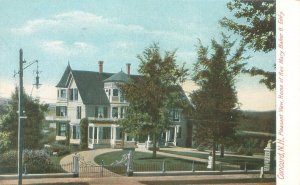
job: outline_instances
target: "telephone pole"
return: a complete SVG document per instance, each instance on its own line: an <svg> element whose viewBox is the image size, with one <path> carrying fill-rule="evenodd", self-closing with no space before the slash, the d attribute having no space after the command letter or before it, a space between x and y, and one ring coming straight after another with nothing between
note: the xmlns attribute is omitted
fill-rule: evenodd
<svg viewBox="0 0 300 185"><path fill-rule="evenodd" d="M18 110L19 114L18 127L18 185L22 185L23 164L23 157L24 139L23 126L25 117L24 114L24 109L23 100L24 102L23 93L23 63L25 63L25 61L23 59L23 53L22 49L20 49L19 54L20 55L19 62L19 105Z"/></svg>

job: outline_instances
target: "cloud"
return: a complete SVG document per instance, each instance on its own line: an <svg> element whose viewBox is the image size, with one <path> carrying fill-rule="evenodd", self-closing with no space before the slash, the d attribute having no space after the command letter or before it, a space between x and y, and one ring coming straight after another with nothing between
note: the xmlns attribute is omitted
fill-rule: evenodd
<svg viewBox="0 0 300 185"><path fill-rule="evenodd" d="M66 43L65 41L57 40L48 40L46 41L40 41L38 45L39 45L41 49L45 50L46 52L60 56L79 56L83 54L90 55L88 54L94 53L98 51L98 48L95 46L94 45L83 42Z"/></svg>
<svg viewBox="0 0 300 185"><path fill-rule="evenodd" d="M65 29L77 28L78 29L86 29L90 27L95 28L104 28L112 30L126 31L130 32L135 31L142 31L145 29L141 26L137 25L128 25L117 23L114 18L108 18L87 12L79 11L73 11L71 12L67 12L59 14L47 19L43 19L29 20L25 24L18 28L12 28L11 31L17 34L32 34L40 31L45 30L49 31L62 28Z"/></svg>

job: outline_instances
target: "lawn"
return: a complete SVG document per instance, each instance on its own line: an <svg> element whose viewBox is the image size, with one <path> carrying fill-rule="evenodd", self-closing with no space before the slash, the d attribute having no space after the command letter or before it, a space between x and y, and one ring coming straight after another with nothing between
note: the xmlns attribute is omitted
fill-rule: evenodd
<svg viewBox="0 0 300 185"><path fill-rule="evenodd" d="M234 163L240 162L257 163L262 163L263 161L263 159L260 159L248 157L244 157L230 156L226 156L223 158L217 155L216 158L217 161L223 162ZM208 154L199 153L193 152L170 151L166 150L160 150L160 152L169 153L178 155L194 157L206 159L208 158Z"/></svg>
<svg viewBox="0 0 300 185"><path fill-rule="evenodd" d="M208 164L197 162L196 161L193 165L193 161L159 155L158 154L156 158L152 158L152 153L144 152L134 152L134 158L133 156L134 162L134 171L164 171L162 170L169 171L178 171L176 170L185 171L192 171L192 169L197 170L205 170L207 165ZM123 155L129 152L124 150L122 151L116 151L100 155L95 158L95 162L100 165L102 160L103 160L105 165L109 165L116 161L120 161L121 160Z"/></svg>

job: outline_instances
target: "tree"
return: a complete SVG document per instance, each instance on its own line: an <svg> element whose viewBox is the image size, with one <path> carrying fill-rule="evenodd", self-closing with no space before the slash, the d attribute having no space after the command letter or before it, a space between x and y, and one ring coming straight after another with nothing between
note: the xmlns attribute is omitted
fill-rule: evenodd
<svg viewBox="0 0 300 185"><path fill-rule="evenodd" d="M42 104L37 100L30 97L24 93L25 114L27 118L24 125L24 144L25 148L30 149L36 149L41 146L42 130L42 122L44 119L44 114L48 108L48 104ZM11 143L10 149L16 149L18 145L17 138L18 140L18 112L17 114L18 108L18 91L17 87L14 93L13 93L11 98L11 102L8 113L3 117L2 123L0 126L2 133L8 133L9 139Z"/></svg>
<svg viewBox="0 0 300 185"><path fill-rule="evenodd" d="M152 136L153 146L153 157L156 158L156 145L159 134L168 129L170 124L169 115L170 108L181 104L182 98L178 90L179 84L184 81L187 71L184 67L185 66L179 67L176 63L175 51L171 52L165 52L164 57L161 57L158 44L154 44L147 48L146 48L142 55L137 55L140 63L138 71L141 75L140 78L136 79L124 84L119 85L122 92L126 100L130 103L126 113L125 119L121 120L120 123L123 126L124 132L131 134L135 136L139 134L148 134Z"/></svg>
<svg viewBox="0 0 300 185"><path fill-rule="evenodd" d="M208 47L204 47L200 40L197 54L198 52L198 60L194 65L193 81L199 86L199 89L194 91L191 95L191 100L194 106L194 114L193 114L195 126L194 138L197 143L208 143L212 145L213 165L213 169L215 169L215 162L216 144L224 144L234 137L235 131L235 121L237 117L238 102L237 95L234 83L235 83L235 78L241 71L246 64L240 62L248 58L244 56L244 45L240 46L232 55L232 47L234 46L234 42L230 42L228 37L222 34L222 41L220 45L216 40L212 40L211 45L211 52ZM211 57L208 57L209 53L211 53Z"/></svg>
<svg viewBox="0 0 300 185"><path fill-rule="evenodd" d="M234 16L236 20L229 19L225 17L220 21L221 25L226 28L233 31L242 37L242 42L255 51L270 52L276 48L276 16L275 12L276 8L276 0L260 1L238 0L234 0L226 5L231 12L234 12ZM263 79L259 83L263 83L271 90L275 89L276 83L275 72L270 72L259 69L255 67L249 70L244 70L244 72L248 73L253 76L256 75L262 75Z"/></svg>
<svg viewBox="0 0 300 185"><path fill-rule="evenodd" d="M83 149L87 149L88 147L88 123L89 123L87 118L83 118L82 120L81 118L80 125L80 148Z"/></svg>

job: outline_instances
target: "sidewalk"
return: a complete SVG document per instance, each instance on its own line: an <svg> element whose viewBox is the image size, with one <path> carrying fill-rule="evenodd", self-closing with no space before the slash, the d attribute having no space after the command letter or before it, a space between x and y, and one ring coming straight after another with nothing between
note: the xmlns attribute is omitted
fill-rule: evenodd
<svg viewBox="0 0 300 185"><path fill-rule="evenodd" d="M126 177L122 176L118 177L113 177L91 178L54 178L32 179L23 179L23 184L29 185L50 185L54 184L61 185L95 185L99 184L104 185L157 185L180 185L213 184L222 184L231 185L244 184L253 185L257 184L262 185L275 185L275 179L271 177L268 177L264 179L259 179L257 175L245 174L240 175L217 175L219 176L211 175L187 176L164 176L142 177ZM17 184L18 180L0 180L0 185L6 185Z"/></svg>

